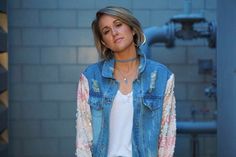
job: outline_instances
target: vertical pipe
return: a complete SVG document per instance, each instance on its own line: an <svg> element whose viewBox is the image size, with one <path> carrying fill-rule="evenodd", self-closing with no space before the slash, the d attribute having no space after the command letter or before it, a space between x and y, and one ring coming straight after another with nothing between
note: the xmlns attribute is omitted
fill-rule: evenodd
<svg viewBox="0 0 236 157"><path fill-rule="evenodd" d="M236 151L236 61L235 63L236 55L236 46L235 42L236 38L236 21L234 20L236 16L236 10L235 8L236 4L236 0L217 0L217 19L218 25L217 30L218 28L217 37L217 85L218 107L218 122L217 127L218 125L217 136L217 145L218 157L235 157Z"/></svg>

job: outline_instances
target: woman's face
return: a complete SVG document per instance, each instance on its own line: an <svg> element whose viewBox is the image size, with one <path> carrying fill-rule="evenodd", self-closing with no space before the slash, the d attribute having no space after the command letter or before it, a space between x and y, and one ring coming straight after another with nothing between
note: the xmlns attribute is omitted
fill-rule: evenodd
<svg viewBox="0 0 236 157"><path fill-rule="evenodd" d="M134 32L129 26L118 19L112 16L106 15L104 15L100 18L99 23L99 27L102 37L102 42L104 46L110 49L114 52L121 52L127 50L131 47L135 47L133 39Z"/></svg>

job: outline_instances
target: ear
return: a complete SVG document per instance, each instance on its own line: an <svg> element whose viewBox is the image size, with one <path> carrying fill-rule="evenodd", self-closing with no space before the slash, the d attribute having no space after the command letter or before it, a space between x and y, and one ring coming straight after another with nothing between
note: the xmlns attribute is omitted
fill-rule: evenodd
<svg viewBox="0 0 236 157"><path fill-rule="evenodd" d="M136 34L134 30L132 30L132 35L134 36Z"/></svg>

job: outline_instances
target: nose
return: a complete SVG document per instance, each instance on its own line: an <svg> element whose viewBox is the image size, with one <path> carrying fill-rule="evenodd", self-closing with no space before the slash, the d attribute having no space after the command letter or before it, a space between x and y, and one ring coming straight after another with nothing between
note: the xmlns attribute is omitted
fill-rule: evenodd
<svg viewBox="0 0 236 157"><path fill-rule="evenodd" d="M113 27L112 26L111 32L112 30L112 35L114 36L118 34L118 32L117 28Z"/></svg>

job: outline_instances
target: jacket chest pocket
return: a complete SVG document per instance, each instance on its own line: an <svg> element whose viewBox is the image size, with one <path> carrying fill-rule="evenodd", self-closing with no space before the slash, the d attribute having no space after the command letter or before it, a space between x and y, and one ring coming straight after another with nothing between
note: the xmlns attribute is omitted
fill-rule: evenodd
<svg viewBox="0 0 236 157"><path fill-rule="evenodd" d="M96 117L100 117L102 116L103 106L103 100L102 96L96 95L98 96L90 96L88 102L90 106L92 116Z"/></svg>
<svg viewBox="0 0 236 157"><path fill-rule="evenodd" d="M159 114L161 114L162 110L163 100L163 96L148 95L144 95L143 100L143 115L146 117L151 117L155 116Z"/></svg>

